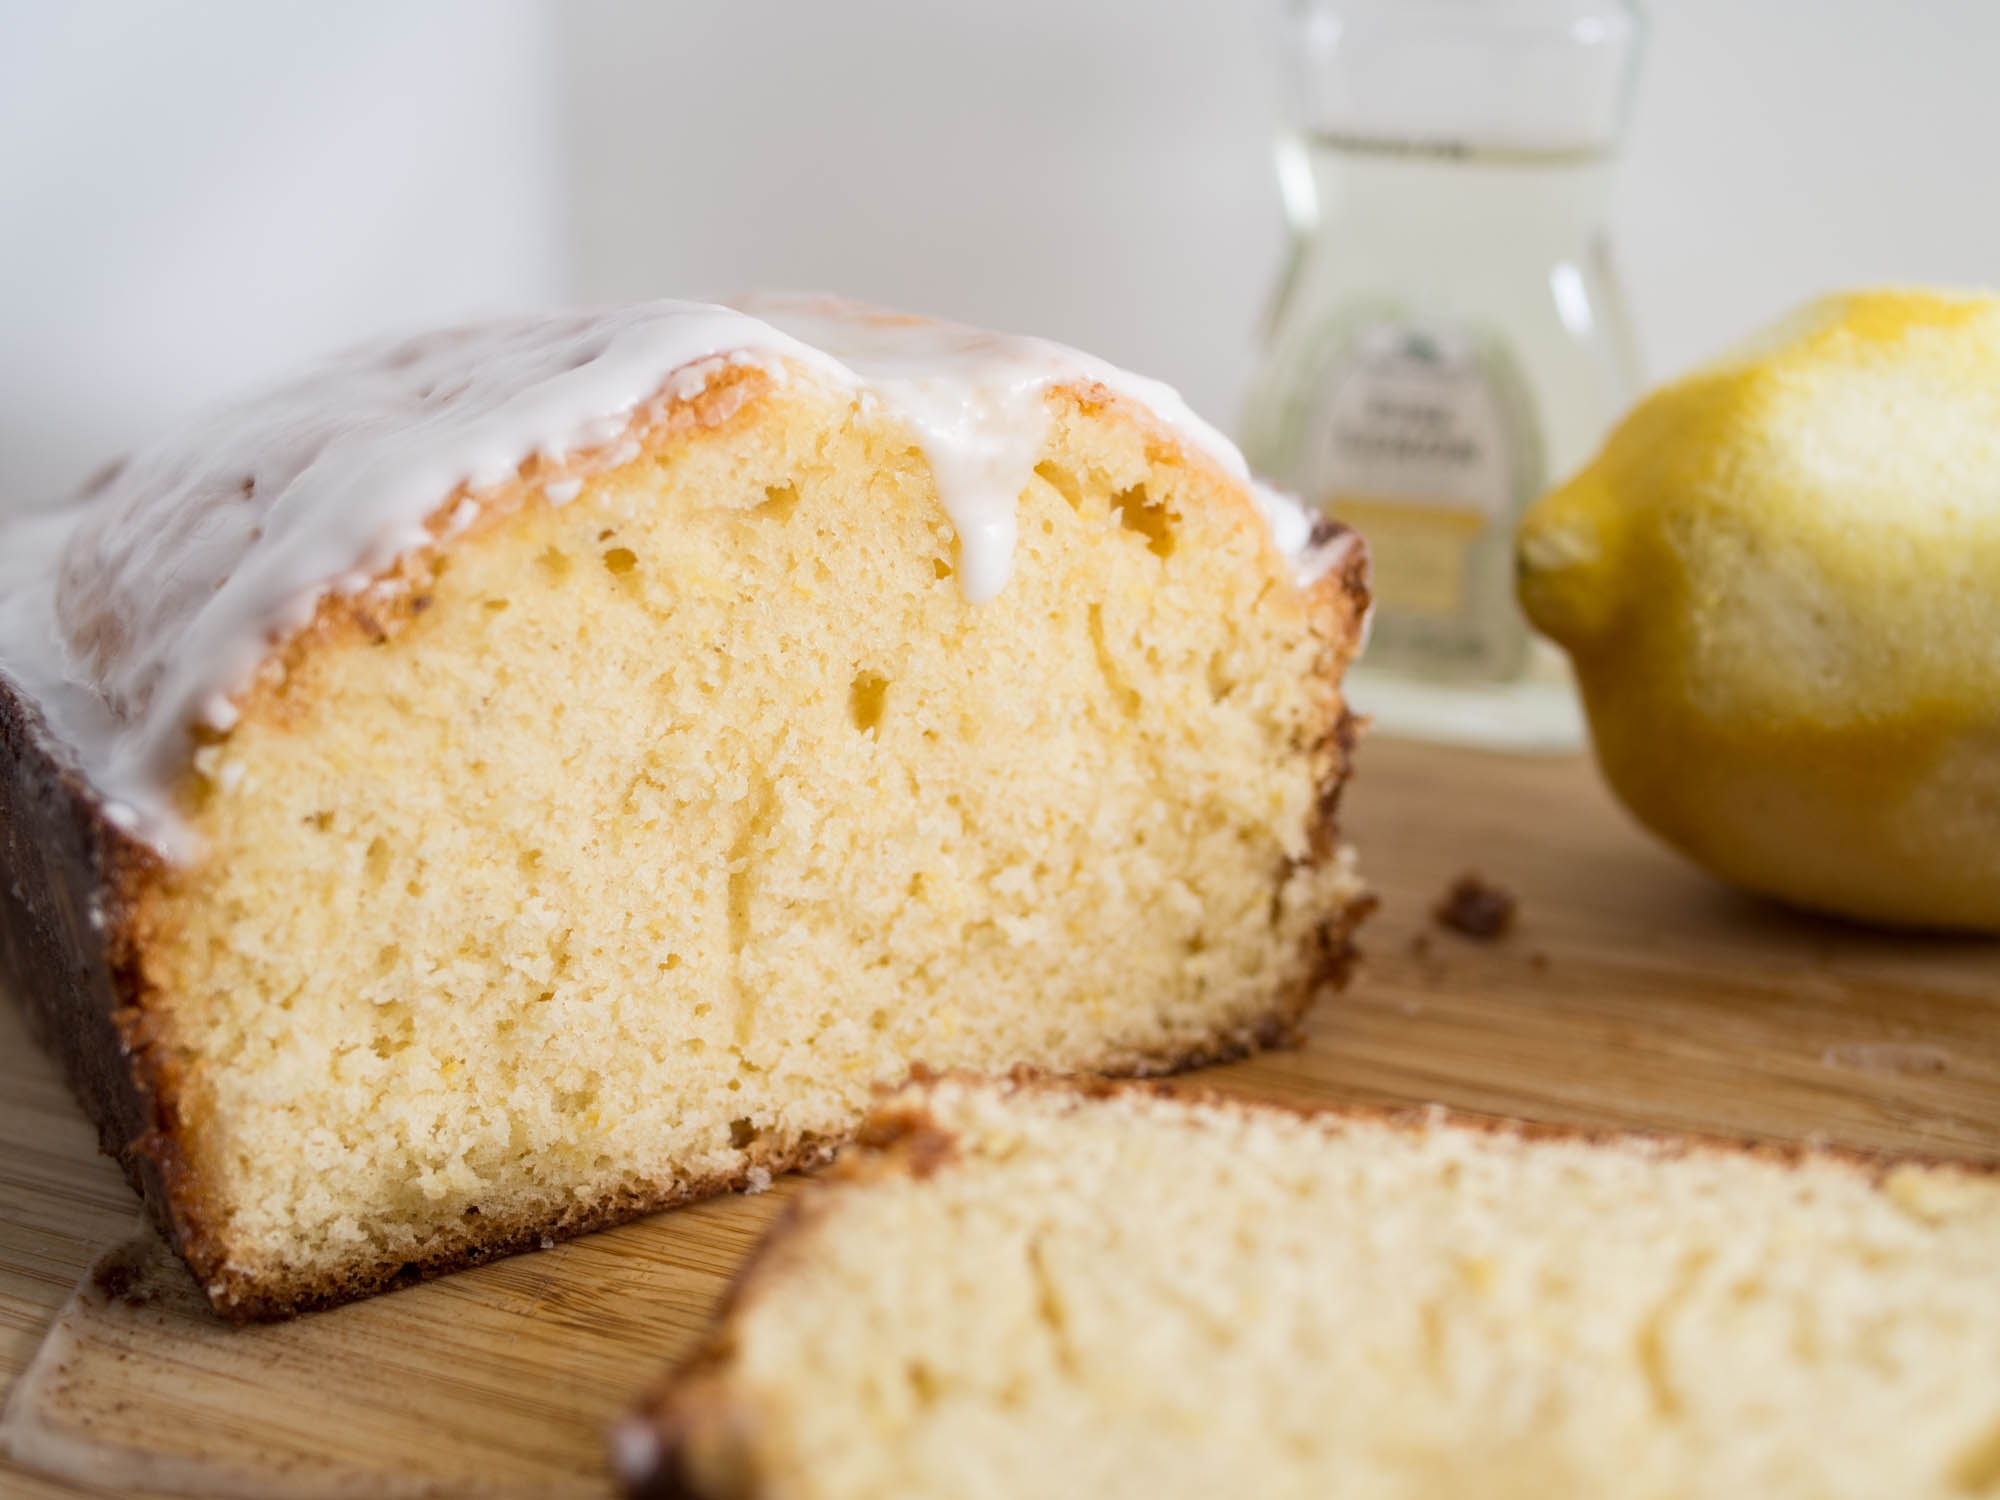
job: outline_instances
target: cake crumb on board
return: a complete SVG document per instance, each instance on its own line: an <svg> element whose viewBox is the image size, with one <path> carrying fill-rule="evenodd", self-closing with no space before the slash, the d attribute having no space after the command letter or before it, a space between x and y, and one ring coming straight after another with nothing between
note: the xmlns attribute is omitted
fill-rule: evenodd
<svg viewBox="0 0 2000 1500"><path fill-rule="evenodd" d="M1502 937L1512 928L1517 910L1517 901L1510 892L1483 879L1478 873L1469 871L1457 879L1433 909L1433 918L1440 926L1478 940L1489 941Z"/></svg>

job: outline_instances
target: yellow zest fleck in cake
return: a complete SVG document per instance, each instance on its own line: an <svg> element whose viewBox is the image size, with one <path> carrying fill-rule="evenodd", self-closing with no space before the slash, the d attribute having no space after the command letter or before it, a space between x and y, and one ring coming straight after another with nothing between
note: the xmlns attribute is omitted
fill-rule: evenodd
<svg viewBox="0 0 2000 1500"><path fill-rule="evenodd" d="M666 302L442 332L340 356L130 459L76 499L0 527L0 799L8 877L1 928L6 979L218 1311L247 1319L323 1305L742 1184L824 1154L910 1064L1146 1073L1231 1055L1287 1036L1316 987L1339 977L1363 896L1333 822L1351 734L1338 683L1366 611L1359 541L1253 484L1234 450L1160 387L1058 346L800 297L725 307Z"/></svg>

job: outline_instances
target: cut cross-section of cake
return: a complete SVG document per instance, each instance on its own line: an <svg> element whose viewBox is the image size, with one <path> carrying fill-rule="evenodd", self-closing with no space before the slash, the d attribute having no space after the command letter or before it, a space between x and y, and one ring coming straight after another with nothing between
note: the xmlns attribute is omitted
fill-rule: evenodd
<svg viewBox="0 0 2000 1500"><path fill-rule="evenodd" d="M76 500L0 527L0 752L5 976L219 1312L255 1318L321 1305L741 1184L819 1155L853 1130L876 1082L928 1064L1144 1073L1226 1056L1287 1036L1316 987L1338 978L1363 896L1333 823L1351 735L1338 684L1365 617L1365 557L1356 539L1252 483L1235 451L1162 388L1060 347L813 299L773 298L743 308L667 303L458 329L341 356L129 460Z"/></svg>
<svg viewBox="0 0 2000 1500"><path fill-rule="evenodd" d="M946 1080L890 1098L825 1184L810 1185L754 1255L708 1344L612 1435L612 1459L636 1500L1154 1500L1231 1495L1365 1500L1957 1500L2000 1493L2000 1182L1991 1170L1679 1138L1584 1134L1422 1114L1325 1112L1166 1097L1157 1086Z"/></svg>

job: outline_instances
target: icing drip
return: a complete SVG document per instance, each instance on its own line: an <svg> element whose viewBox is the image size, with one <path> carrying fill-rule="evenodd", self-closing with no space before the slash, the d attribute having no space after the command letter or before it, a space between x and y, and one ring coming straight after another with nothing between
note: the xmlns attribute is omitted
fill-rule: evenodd
<svg viewBox="0 0 2000 1500"><path fill-rule="evenodd" d="M1052 385L1091 382L1150 410L1184 442L1204 453L1240 483L1252 482L1245 462L1233 443L1193 413L1173 389L1056 343L886 312L831 298L766 294L740 304L763 321L835 358L917 436L959 540L961 588L970 602L983 602L1000 593L1012 569L1016 502L1042 449L1048 418L1043 396ZM1311 527L1308 515L1291 497L1258 486L1252 491L1281 551L1296 561L1304 556Z"/></svg>
<svg viewBox="0 0 2000 1500"><path fill-rule="evenodd" d="M441 524L448 539L478 518L478 494L513 478L532 457L556 465L591 450L613 465L637 454L624 433L634 412L654 398L690 399L729 365L754 365L779 380L808 379L876 403L908 428L924 454L959 542L959 587L976 604L1001 592L1013 565L1016 502L1046 441L1048 388L1088 382L1138 404L1239 482L1250 482L1241 454L1167 388L1051 342L895 315L828 298L772 296L733 307L666 301L602 311L510 320L369 346L332 358L121 465L67 505L16 516L0 527L0 665L41 703L55 731L122 821L174 858L192 854L167 794L197 722L224 731L235 721L231 695L246 686L275 641L307 624L328 592L362 593L403 554L434 543L433 518L457 495ZM1274 540L1305 582L1327 565L1309 546L1309 517L1289 496L1251 487ZM544 483L548 503L566 504L581 488L573 473Z"/></svg>

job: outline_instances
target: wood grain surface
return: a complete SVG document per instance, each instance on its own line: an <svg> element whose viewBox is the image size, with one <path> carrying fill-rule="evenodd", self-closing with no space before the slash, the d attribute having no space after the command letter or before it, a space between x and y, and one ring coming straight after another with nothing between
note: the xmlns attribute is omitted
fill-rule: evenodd
<svg viewBox="0 0 2000 1500"><path fill-rule="evenodd" d="M1363 935L1368 962L1349 992L1316 1008L1305 1047L1190 1076L1190 1083L1287 1101L1442 1101L1465 1109L1548 1120L1692 1129L1979 1158L2000 1156L2000 943L1888 936L1797 916L1722 888L1647 840L1609 799L1586 760L1516 760L1379 740L1364 748L1346 819L1384 905ZM57 1435L124 1484L134 1455L151 1455L149 1489L222 1495L606 1495L601 1436L605 1420L694 1339L737 1262L797 1185L682 1211L288 1325L233 1331L207 1317L178 1266L142 1249L131 1273L69 1301L92 1260L132 1236L136 1203L10 1008L0 1005L0 1379L13 1385L62 1311L61 1345L39 1363L34 1402ZM1482 943L1436 928L1430 911L1454 876L1475 869L1519 898L1515 930ZM98 1494L0 1462L0 1496Z"/></svg>

